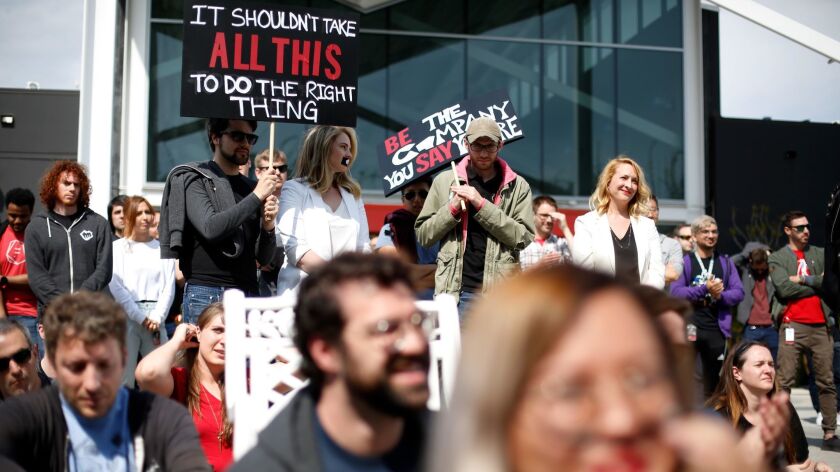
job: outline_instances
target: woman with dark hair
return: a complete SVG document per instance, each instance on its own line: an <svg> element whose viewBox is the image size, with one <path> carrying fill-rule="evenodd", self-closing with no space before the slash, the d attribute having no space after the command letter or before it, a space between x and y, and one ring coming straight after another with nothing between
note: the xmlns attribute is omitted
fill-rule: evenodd
<svg viewBox="0 0 840 472"><path fill-rule="evenodd" d="M125 208L128 197L127 195L118 195L109 202L107 209L107 217L114 239L118 239L125 236L124 232L126 225L126 221Z"/></svg>
<svg viewBox="0 0 840 472"><path fill-rule="evenodd" d="M469 314L460 366L451 405L432 438L428 471L508 471L603 470L744 472L765 470L763 463L751 463L737 451L735 434L713 419L689 413L690 401L686 386L680 384L677 365L669 342L647 304L631 287L609 276L567 265L535 269L498 285L473 307Z"/></svg>
<svg viewBox="0 0 840 472"><path fill-rule="evenodd" d="M134 373L138 356L146 356L162 342L167 342L167 332L162 326L175 295L175 259L160 259L160 242L153 238L150 231L154 213L152 206L145 198L138 196L125 198L124 207L126 216L125 237L113 242L113 272L109 287L114 298L124 309L128 317L126 342L127 358L123 383L131 389L135 384Z"/></svg>
<svg viewBox="0 0 840 472"><path fill-rule="evenodd" d="M740 446L744 454L771 455L777 451L773 448L767 448L761 436L761 430L767 419L761 410L773 396L781 392L781 388L776 376L775 367L772 355L767 345L758 341L744 341L734 348L726 358L718 387L707 404L733 425L742 435ZM814 462L809 459L808 444L799 417L785 394L784 398L789 410L789 425L783 441L784 449L783 457L772 458L778 463L786 462L788 471L805 471L828 472L833 471L829 466L821 462Z"/></svg>
<svg viewBox="0 0 840 472"><path fill-rule="evenodd" d="M296 164L295 178L285 183L280 198L280 211L275 229L279 243L284 246L286 258L279 272L277 283L277 295L295 294L302 279L316 267L344 252L353 251L370 252L369 230L360 187L350 174L350 169L357 157L358 145L354 128L318 125L312 128L305 134Z"/></svg>
<svg viewBox="0 0 840 472"><path fill-rule="evenodd" d="M137 381L141 389L172 398L186 406L193 417L202 447L209 462L215 471L225 470L232 462L233 425L228 417L224 406L225 398L224 378L225 338L224 309L220 301L206 307L199 316L197 326L185 323L178 326L171 340L145 357L138 366L136 372Z"/></svg>

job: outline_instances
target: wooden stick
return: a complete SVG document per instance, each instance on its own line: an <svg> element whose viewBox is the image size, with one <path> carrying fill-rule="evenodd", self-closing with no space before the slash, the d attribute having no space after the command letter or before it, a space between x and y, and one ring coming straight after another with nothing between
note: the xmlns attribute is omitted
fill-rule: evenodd
<svg viewBox="0 0 840 472"><path fill-rule="evenodd" d="M456 185L460 185L460 179L458 178L456 165L454 161L450 161L454 176L454 184ZM466 211L466 207L465 203L462 199L460 203L460 204L462 211Z"/></svg>
<svg viewBox="0 0 840 472"><path fill-rule="evenodd" d="M270 127L269 132L270 130L269 143L269 161L268 163L269 169L273 168L274 155L275 139L275 122L270 122Z"/></svg>

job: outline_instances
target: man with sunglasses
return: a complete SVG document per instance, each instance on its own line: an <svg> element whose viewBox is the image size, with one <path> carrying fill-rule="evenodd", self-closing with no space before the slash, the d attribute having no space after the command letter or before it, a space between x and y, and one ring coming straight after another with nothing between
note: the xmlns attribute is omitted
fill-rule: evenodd
<svg viewBox="0 0 840 472"><path fill-rule="evenodd" d="M428 339L431 320L417 311L407 267L396 258L380 255L345 253L318 267L302 282L295 311L295 344L302 355L302 370L310 381L259 435L257 445L232 467L231 471L276 470L339 471L420 471L427 428L426 403L429 397L427 374L430 363Z"/></svg>
<svg viewBox="0 0 840 472"><path fill-rule="evenodd" d="M805 354L811 357L819 398L820 411L822 415L823 449L840 451L840 439L835 434L837 418L836 388L833 377L833 342L829 329L834 323L829 322L831 313L819 295L821 289L824 269L824 249L809 244L810 228L807 216L802 211L790 211L783 216L784 232L788 239L788 244L774 252L769 258L770 276L775 288L775 296L781 308L781 320L778 356L778 375L782 387L788 390L795 386L800 355Z"/></svg>
<svg viewBox="0 0 840 472"><path fill-rule="evenodd" d="M161 257L179 259L180 268L186 279L183 302L183 317L185 322L196 323L199 314L209 304L220 300L225 289L238 288L253 297L259 293L255 263L266 265L273 261L276 244L274 229L279 200L275 194L279 181L274 169L267 170L256 183L238 172L238 167L250 159L251 148L257 142L256 121L220 119L213 118L206 121L208 141L214 158L207 162L196 162L175 167L169 174L162 200L160 231Z"/></svg>
<svg viewBox="0 0 840 472"><path fill-rule="evenodd" d="M404 261L412 264L412 272L418 291L418 297L422 299L431 299L433 295L434 284L434 273L436 269L436 261L440 243L435 243L429 248L425 248L417 242L414 226L417 216L421 212L430 187L430 179L425 178L412 183L401 190L401 196L403 208L390 213L385 217L384 224L379 233L375 249L377 253L399 255Z"/></svg>
<svg viewBox="0 0 840 472"><path fill-rule="evenodd" d="M683 255L689 254L694 251L694 245L691 230L691 225L686 223L681 223L676 226L673 232L673 237L680 245L682 249Z"/></svg>
<svg viewBox="0 0 840 472"><path fill-rule="evenodd" d="M448 293L459 298L459 311L463 316L473 298L491 287L493 283L519 270L519 254L533 239L535 234L531 189L526 180L517 174L498 154L503 146L501 129L491 117L481 117L470 121L463 141L470 153L457 166L457 176L450 170L443 171L435 178L428 197L415 225L419 242L426 247L441 241L435 280L435 293Z"/></svg>
<svg viewBox="0 0 840 472"><path fill-rule="evenodd" d="M32 341L28 330L16 322L8 319L0 319L0 400L4 400L33 391L50 384L50 380L37 368L38 356L38 347Z"/></svg>

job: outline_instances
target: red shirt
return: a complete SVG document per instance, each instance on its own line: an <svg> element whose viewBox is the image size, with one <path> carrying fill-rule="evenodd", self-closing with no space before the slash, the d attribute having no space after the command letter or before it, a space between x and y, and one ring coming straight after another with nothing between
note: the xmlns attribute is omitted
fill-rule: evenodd
<svg viewBox="0 0 840 472"><path fill-rule="evenodd" d="M218 437L222 427L222 415L223 407L222 402L201 386L199 398L199 408L192 414L202 448L209 463L214 471L221 472L230 466L233 461L232 447L224 446ZM187 401L188 380L186 368L180 367L173 367L171 371L174 383L174 388L171 398L185 405Z"/></svg>
<svg viewBox="0 0 840 472"><path fill-rule="evenodd" d="M790 321L807 324L822 324L826 323L820 299L816 294L811 296L789 301L785 310L783 319L786 323ZM806 262L803 251L793 250L797 258L797 275L802 276L807 276L811 275Z"/></svg>
<svg viewBox="0 0 840 472"><path fill-rule="evenodd" d="M772 325L772 319L770 311L770 306L767 291L767 285L768 281L766 278L754 281L754 287L752 291L753 299L753 304L751 308L749 318L747 324L761 326L768 326Z"/></svg>
<svg viewBox="0 0 840 472"><path fill-rule="evenodd" d="M23 275L27 273L24 245L24 234L16 234L9 225L0 238L0 274L7 276ZM6 313L12 315L37 316L37 301L34 294L28 286L8 285L3 293Z"/></svg>

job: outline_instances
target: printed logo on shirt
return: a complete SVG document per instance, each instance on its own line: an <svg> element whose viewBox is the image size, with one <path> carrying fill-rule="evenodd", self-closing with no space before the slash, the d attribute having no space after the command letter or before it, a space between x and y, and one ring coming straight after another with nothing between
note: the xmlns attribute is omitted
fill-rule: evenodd
<svg viewBox="0 0 840 472"><path fill-rule="evenodd" d="M806 276L810 275L806 260L804 259L798 259L797 274L799 276Z"/></svg>
<svg viewBox="0 0 840 472"><path fill-rule="evenodd" d="M88 241L92 239L93 235L92 231L88 230L82 230L84 231L80 232L80 236L84 241Z"/></svg>
<svg viewBox="0 0 840 472"><path fill-rule="evenodd" d="M13 265L20 265L25 263L25 259L24 242L17 240L12 240L9 244L5 255L7 262Z"/></svg>

